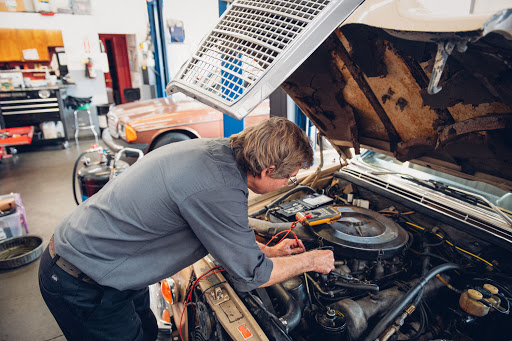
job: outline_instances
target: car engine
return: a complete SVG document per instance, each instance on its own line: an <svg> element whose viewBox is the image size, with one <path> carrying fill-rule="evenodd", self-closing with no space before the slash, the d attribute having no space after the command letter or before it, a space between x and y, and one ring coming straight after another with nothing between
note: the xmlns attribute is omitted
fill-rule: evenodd
<svg viewBox="0 0 512 341"><path fill-rule="evenodd" d="M250 215L249 222L259 240L265 243L278 235L269 245L275 244L284 234L288 238L295 238L290 229L302 240L307 250L323 248L334 251L336 269L328 274L306 273L280 284L246 293L234 291L268 339L275 340L510 340L512 336L510 310L512 295L512 279L510 250L463 231L429 215L428 211L414 210L399 202L345 180L343 174L335 173L320 190L305 186L296 187ZM208 288L197 286L187 293L194 309L188 309L189 337L195 340L243 340L256 334L239 328L237 333L229 333L222 325L219 312L213 309L216 304L208 301L205 291L219 285L211 282ZM236 322L236 313L224 311L229 318ZM210 291L217 292L216 300L223 295L219 288ZM230 275L223 273L228 283Z"/></svg>

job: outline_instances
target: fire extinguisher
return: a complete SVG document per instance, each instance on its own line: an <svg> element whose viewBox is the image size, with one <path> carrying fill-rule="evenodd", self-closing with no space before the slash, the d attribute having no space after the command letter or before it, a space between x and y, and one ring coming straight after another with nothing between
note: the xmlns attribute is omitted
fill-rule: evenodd
<svg viewBox="0 0 512 341"><path fill-rule="evenodd" d="M86 67L86 77L91 78L96 78L97 74L96 75L96 70L94 69L94 65L92 60L91 58L87 58Z"/></svg>

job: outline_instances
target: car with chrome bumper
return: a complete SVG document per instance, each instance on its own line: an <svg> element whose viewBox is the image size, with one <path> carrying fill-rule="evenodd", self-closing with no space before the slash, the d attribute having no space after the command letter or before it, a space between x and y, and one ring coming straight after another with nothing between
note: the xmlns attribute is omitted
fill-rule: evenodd
<svg viewBox="0 0 512 341"><path fill-rule="evenodd" d="M203 138L224 137L223 114L219 111L191 98L187 98L177 101L168 97L132 102L111 107L107 115L108 129L103 130L102 135L103 142L114 152L126 147L136 148L146 152L170 143L196 138ZM269 118L269 101L267 100L257 106L245 121L246 127Z"/></svg>

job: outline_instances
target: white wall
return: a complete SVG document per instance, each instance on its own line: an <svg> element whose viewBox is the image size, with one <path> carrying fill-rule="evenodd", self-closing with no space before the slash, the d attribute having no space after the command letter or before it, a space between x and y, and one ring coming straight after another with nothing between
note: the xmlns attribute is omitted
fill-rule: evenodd
<svg viewBox="0 0 512 341"><path fill-rule="evenodd" d="M196 49L203 38L217 23L219 18L218 0L164 0L163 13L166 23L168 19L182 20L184 24L185 32L185 39L184 43L170 43L170 35L168 29L166 30L168 46L167 50L168 56L169 73L172 79L182 65L192 54Z"/></svg>
<svg viewBox="0 0 512 341"><path fill-rule="evenodd" d="M93 104L107 103L107 99L104 79L102 71L97 69L97 79L89 79L85 77L85 67L82 63L88 56L97 61L99 60L99 33L126 34L134 34L141 43L145 39L147 28L147 9L145 1L137 0L91 0L92 14L87 15L56 14L52 16L44 16L37 13L30 13L0 12L0 28L36 29L61 30L71 76L77 85L68 90L71 95L82 97L93 96ZM86 46L90 46L90 51L87 51Z"/></svg>
<svg viewBox="0 0 512 341"><path fill-rule="evenodd" d="M100 53L97 34L128 34L135 35L137 45L145 40L148 30L148 19L146 0L91 0L92 14L86 15L56 14L52 16L43 16L37 13L0 12L0 28L41 29L61 30L65 47L68 57L68 67L77 86L70 89L70 94L81 97L93 95L93 104L107 103L106 91L103 75L98 64L97 78L93 80L85 78L84 66L81 62L89 57L98 62ZM170 36L167 29L169 72L172 77L195 50L202 39L217 22L219 17L218 10L218 0L164 0L163 14L165 19L175 19L184 21L185 33L185 43L170 43ZM88 42L91 50L88 54L84 46ZM136 83L140 80L140 75L133 75Z"/></svg>

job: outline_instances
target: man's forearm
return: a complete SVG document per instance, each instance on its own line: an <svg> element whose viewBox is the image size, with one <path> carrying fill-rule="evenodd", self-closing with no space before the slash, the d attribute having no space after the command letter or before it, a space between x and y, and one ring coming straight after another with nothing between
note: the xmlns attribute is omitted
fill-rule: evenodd
<svg viewBox="0 0 512 341"><path fill-rule="evenodd" d="M285 257L270 258L273 263L273 269L269 281L260 287L266 287L274 284L279 283L291 278L299 275L305 272L312 271L314 270L314 262L308 253L304 253Z"/></svg>

